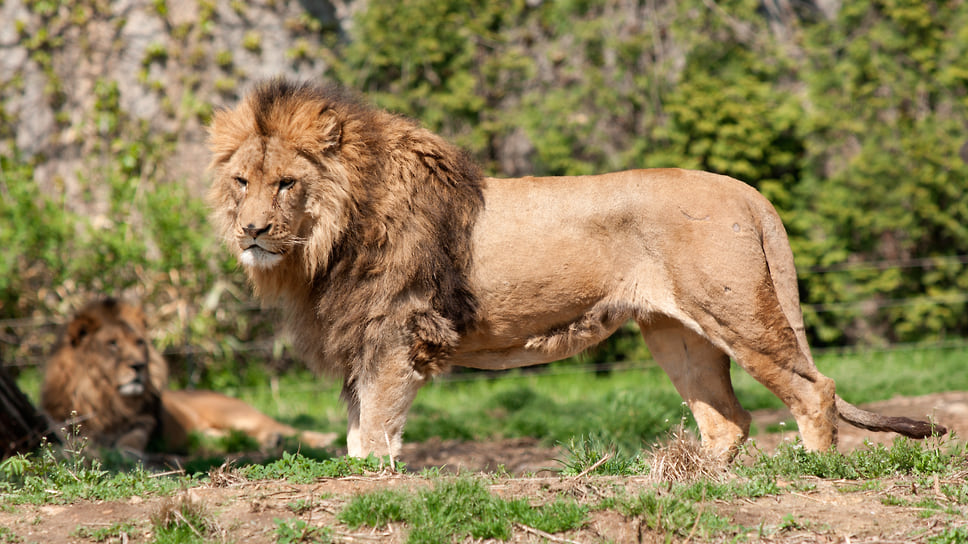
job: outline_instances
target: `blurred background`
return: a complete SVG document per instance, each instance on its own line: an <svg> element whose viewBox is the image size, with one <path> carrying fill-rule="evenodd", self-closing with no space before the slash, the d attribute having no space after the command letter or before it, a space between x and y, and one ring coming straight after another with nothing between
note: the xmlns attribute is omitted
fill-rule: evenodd
<svg viewBox="0 0 968 544"><path fill-rule="evenodd" d="M0 360L14 372L41 365L68 314L93 297L108 294L144 302L153 323L156 343L167 353L180 384L231 389L294 365L272 313L255 304L236 262L212 235L204 199L208 179L205 125L217 107L232 107L255 80L276 75L340 82L380 106L412 117L471 151L488 174L498 176L583 174L642 167L694 167L734 176L756 187L775 203L788 229L798 265L802 298L811 340L820 349L965 346L968 319L968 2L907 0L511 0L300 1L264 0L0 0ZM648 356L631 326L586 357L594 362L639 360Z"/></svg>

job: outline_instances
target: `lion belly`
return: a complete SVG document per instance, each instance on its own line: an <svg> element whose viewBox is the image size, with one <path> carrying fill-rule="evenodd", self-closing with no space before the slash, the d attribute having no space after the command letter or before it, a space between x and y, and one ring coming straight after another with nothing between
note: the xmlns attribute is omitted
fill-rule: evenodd
<svg viewBox="0 0 968 544"><path fill-rule="evenodd" d="M630 318L646 322L659 315L672 317L699 333L702 309L718 305L716 299L734 292L749 295L757 286L737 283L736 278L755 276L747 267L764 267L765 261L750 199L760 197L748 186L730 178L707 173L668 169L623 172L598 176L549 178L487 179L484 210L475 227L472 240L473 256L472 278L481 306L481 320L463 338L451 362L459 366L494 369L509 368L549 362L571 356L605 339ZM728 276L731 285L714 286Z"/></svg>

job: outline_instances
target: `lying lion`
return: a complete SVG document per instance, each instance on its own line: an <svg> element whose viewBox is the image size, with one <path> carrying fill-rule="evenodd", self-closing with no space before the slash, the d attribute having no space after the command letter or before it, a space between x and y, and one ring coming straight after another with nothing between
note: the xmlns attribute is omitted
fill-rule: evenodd
<svg viewBox="0 0 968 544"><path fill-rule="evenodd" d="M652 353L693 411L706 450L727 458L748 435L751 417L739 404L729 379L730 358L773 392L792 410L806 448L819 451L835 444L838 417L857 427L921 437L946 430L925 422L881 416L858 409L836 395L833 381L819 372L811 358L800 309L793 256L781 220L767 199L740 181L712 173L671 169L640 170L585 177L486 179L462 151L410 120L369 106L339 89L277 79L258 85L235 109L216 112L210 130L213 178L210 196L217 231L237 256L259 297L283 308L296 348L315 369L341 374L349 414L348 447L350 455L398 454L407 411L421 385L453 365L485 369L504 369L561 360L604 340L626 321L636 320Z"/></svg>
<svg viewBox="0 0 968 544"><path fill-rule="evenodd" d="M152 437L158 437L167 451L184 451L191 433L215 437L234 431L244 432L264 447L275 446L284 437L294 436L309 447L325 447L332 443L336 435L301 431L272 419L242 401L213 391L193 390L176 391L167 389L168 365L148 339L146 318L141 308L109 298L92 303L81 310L68 325L46 367L41 394L41 407L53 421L65 423L79 422L79 432L100 447L118 448L139 453L144 451Z"/></svg>

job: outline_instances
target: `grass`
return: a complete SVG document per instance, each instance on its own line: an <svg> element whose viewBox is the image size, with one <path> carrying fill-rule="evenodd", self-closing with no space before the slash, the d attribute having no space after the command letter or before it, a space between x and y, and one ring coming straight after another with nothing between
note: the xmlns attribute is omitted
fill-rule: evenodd
<svg viewBox="0 0 968 544"><path fill-rule="evenodd" d="M153 544L188 544L210 542L222 531L204 504L187 493L176 496L163 502L159 510L153 515L151 520L154 528Z"/></svg>
<svg viewBox="0 0 968 544"><path fill-rule="evenodd" d="M648 361L600 375L572 363L559 363L539 372L524 370L484 375L491 379L470 379L468 373L457 373L427 385L420 391L408 418L404 441L419 442L432 438L470 440L528 436L541 438L547 446L585 440L611 444L621 456L632 457L678 424L693 428L692 419L665 373ZM968 390L968 374L962 371L968 348L936 349L911 349L893 351L821 355L816 361L820 370L837 381L839 394L854 404L886 399L896 395L915 395L948 390ZM324 432L345 433L345 409L339 400L339 384L330 379L313 377L306 371L294 371L272 379L257 369L260 383L273 379L277 386L233 387L223 391L243 399L261 410L296 427ZM781 401L734 364L732 374L737 395L745 409L781 408ZM35 399L41 380L37 372L23 372L18 379L21 388ZM240 445L222 444L226 451L238 450Z"/></svg>
<svg viewBox="0 0 968 544"><path fill-rule="evenodd" d="M430 489L413 493L389 489L360 495L351 500L339 515L339 520L352 528L358 528L365 525L374 528L384 528L393 523L404 523L409 529L407 542L411 544L445 542L466 539L510 539L513 524L518 524L551 534L581 527L587 517L587 508L572 500L559 498L540 506L532 506L523 499L505 500L492 495L482 480L465 477L453 479L442 478Z"/></svg>
<svg viewBox="0 0 968 544"><path fill-rule="evenodd" d="M70 536L79 539L87 540L95 542L105 542L110 541L115 538L123 538L118 535L134 533L136 526L132 523L115 523L108 526L92 527L84 526L80 526L72 532Z"/></svg>
<svg viewBox="0 0 968 544"><path fill-rule="evenodd" d="M430 469L418 477L427 487L386 486L360 495L327 497L325 509L349 530L404 530L408 542L443 542L476 539L503 539L523 530L552 535L578 530L597 512L614 511L667 540L721 539L751 533L717 514L713 504L795 492L810 493L818 478L842 481L841 493L877 492L885 504L916 510L933 519L956 519L966 513L968 489L962 478L968 468L967 446L948 438L918 442L901 438L888 446L874 445L849 453L804 451L797 443L785 443L772 455L749 447L727 473L699 470L686 440L692 422L667 378L655 366L615 371L598 377L561 364L545 372L513 371L490 380L441 380L421 390L411 415L406 439L411 442L433 436L478 440L497 437L540 436L547 444L562 444L561 478L587 477L589 482L608 482L608 476L660 482L627 494L619 484L592 483L610 489L579 497L550 494L537 503L494 495L489 486L510 477L505 474L452 477ZM206 542L222 540L225 532L217 523L217 514L190 500L185 490L196 486L283 480L293 485L311 484L325 479L385 474L387 460L335 458L326 451L281 451L277 457L255 462L243 458L218 470L207 469L221 457L186 465L186 472L159 477L137 464L107 463L86 453L83 442L58 449L48 445L29 455L12 457L0 463L0 510L27 504L64 504L83 499L113 501L133 496L169 498L151 519L153 542ZM818 363L851 401L866 402L894 395L883 387L902 381L905 395L968 387L958 367L967 350L914 351L822 357ZM342 428L345 417L336 386L320 380L307 387L308 375L296 372L279 378L279 388L240 389L232 392L272 415L300 427L327 430ZM320 528L315 514L319 504L297 497L280 509L297 517L276 520L271 532L276 542L328 542L339 540L342 528ZM779 401L739 371L735 377L737 394L748 408L771 407ZM75 537L98 542L132 529L118 525L94 530L78 527ZM816 529L796 515L765 531L776 535ZM954 527L934 532L928 542L968 543L966 528ZM16 542L20 536L10 530L0 532L0 542Z"/></svg>
<svg viewBox="0 0 968 544"><path fill-rule="evenodd" d="M558 363L541 372L522 370L485 375L491 379L470 379L467 373L458 373L427 385L420 391L408 418L404 441L419 442L431 438L471 440L526 436L539 437L546 445L565 444L575 440L608 441L622 454L633 455L680 423L684 415L686 428L694 428L691 416L666 375L649 361L602 375L589 372L585 367L569 363ZM968 348L932 349L913 348L886 352L826 354L816 358L819 369L836 380L840 394L853 404L887 399L896 395L916 395L949 390L968 390L968 373L963 372L963 364ZM299 427L332 432L345 432L345 410L338 400L339 386L331 381L296 372L279 378L279 394L266 387L237 389L234 393L263 410ZM733 364L732 377L738 398L747 410L783 407L778 398Z"/></svg>
<svg viewBox="0 0 968 544"><path fill-rule="evenodd" d="M900 438L889 446L874 445L848 454L807 452L796 444L784 444L773 455L754 450L740 454L749 457L719 476L708 472L686 481L660 479L628 493L623 479L592 479L564 494L549 489L537 502L495 495L490 485L507 486L509 476L487 475L447 476L432 472L412 481L419 485L386 485L355 495L325 495L325 508L340 525L326 528L308 521L321 505L303 497L286 503L284 508L299 518L275 519L274 538L279 543L326 543L334 541L347 529L364 533L402 531L409 543L510 539L512 533L524 531L533 535L555 535L582 530L595 512L613 511L664 540L720 540L751 533L716 511L719 504L793 492L809 492L819 478L858 481L852 488L838 488L841 493L863 493L871 490L896 489L893 493L878 492L884 504L919 510L920 517L945 520L964 518L968 487L962 480L968 465L965 445L941 438L920 442ZM96 460L83 458L83 448L68 456L57 458L48 445L43 455L11 458L18 461L4 464L2 505L63 503L85 498L109 501L136 495L166 497L150 516L152 543L227 541L226 530L218 523L217 512L196 498L190 488L205 483L217 487L216 477L178 475L155 478L141 470L115 474L99 469ZM280 459L260 465L248 465L232 470L237 481L285 480L289 486L386 470L380 459L313 459L285 452ZM79 526L72 536L100 543L136 528L128 522L94 530ZM643 455L637 468L622 467L614 472L640 475L655 468L654 460L664 455L681 455L676 434L663 451ZM794 515L767 531L775 534L815 530L811 522ZM963 527L933 533L931 542L965 542ZM0 541L18 542L21 537L11 530L0 531ZM900 487L879 482L904 480ZM147 487L145 482L168 482Z"/></svg>

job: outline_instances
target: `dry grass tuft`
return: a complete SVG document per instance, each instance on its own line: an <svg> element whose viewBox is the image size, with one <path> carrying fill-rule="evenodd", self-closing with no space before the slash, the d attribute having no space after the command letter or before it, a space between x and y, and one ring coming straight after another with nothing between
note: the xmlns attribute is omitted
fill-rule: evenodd
<svg viewBox="0 0 968 544"><path fill-rule="evenodd" d="M185 528L199 538L204 539L222 534L224 531L210 514L202 503L190 489L175 496L166 498L162 503L156 513L150 517L152 523L156 530L176 530L180 526Z"/></svg>
<svg viewBox="0 0 968 544"><path fill-rule="evenodd" d="M702 450L699 440L689 431L680 426L670 433L670 439L663 444L656 444L651 453L649 477L653 482L689 482L704 479L716 481L722 481L726 476L727 463L719 457L714 457Z"/></svg>
<svg viewBox="0 0 968 544"><path fill-rule="evenodd" d="M248 481L245 477L241 475L239 469L232 464L232 461L227 461L218 467L211 468L208 473L211 486L216 488L233 486Z"/></svg>

